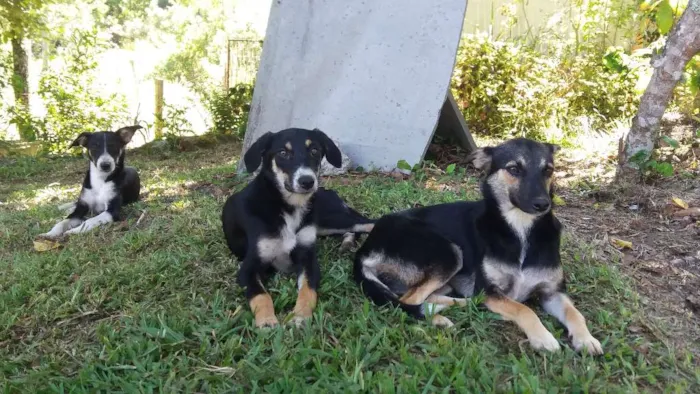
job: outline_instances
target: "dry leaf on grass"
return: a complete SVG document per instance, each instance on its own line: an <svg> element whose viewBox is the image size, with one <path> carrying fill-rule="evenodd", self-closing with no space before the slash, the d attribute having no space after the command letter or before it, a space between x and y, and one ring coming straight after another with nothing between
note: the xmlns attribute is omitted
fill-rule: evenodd
<svg viewBox="0 0 700 394"><path fill-rule="evenodd" d="M673 204L678 207L682 209L688 209L688 203L681 199L677 197L673 197L672 200Z"/></svg>
<svg viewBox="0 0 700 394"><path fill-rule="evenodd" d="M52 240L41 238L42 239L38 239L34 240L33 245L34 243L34 249L39 252L43 252L48 251L59 248L62 246L59 242Z"/></svg>
<svg viewBox="0 0 700 394"><path fill-rule="evenodd" d="M612 245L620 249L632 249L633 246L632 242L616 238L610 238L610 241Z"/></svg>

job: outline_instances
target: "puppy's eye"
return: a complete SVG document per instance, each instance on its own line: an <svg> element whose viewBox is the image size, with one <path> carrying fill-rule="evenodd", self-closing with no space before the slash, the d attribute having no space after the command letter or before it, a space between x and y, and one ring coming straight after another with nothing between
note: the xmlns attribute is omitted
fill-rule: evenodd
<svg viewBox="0 0 700 394"><path fill-rule="evenodd" d="M520 174L521 172L520 168L516 165L513 165L506 168L508 172L512 175L516 176Z"/></svg>
<svg viewBox="0 0 700 394"><path fill-rule="evenodd" d="M290 156L289 152L285 150L282 150L278 152L278 156L284 159L288 159Z"/></svg>
<svg viewBox="0 0 700 394"><path fill-rule="evenodd" d="M320 153L320 152L317 148L313 148L310 150L310 154L315 157L317 157Z"/></svg>
<svg viewBox="0 0 700 394"><path fill-rule="evenodd" d="M544 175L548 177L552 176L554 171L553 167L546 167L543 171Z"/></svg>

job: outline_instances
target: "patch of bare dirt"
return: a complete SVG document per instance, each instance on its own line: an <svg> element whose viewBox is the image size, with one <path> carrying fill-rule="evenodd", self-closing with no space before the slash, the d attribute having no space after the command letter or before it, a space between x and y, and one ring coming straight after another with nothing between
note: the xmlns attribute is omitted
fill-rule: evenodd
<svg viewBox="0 0 700 394"><path fill-rule="evenodd" d="M686 349L698 354L700 349L700 181L698 174L697 124L666 118L661 132L680 144L675 148L660 141L659 155L673 162L675 174L671 177L653 177L644 184L622 191L613 184L616 160L613 144L606 143L610 150L599 150L597 155L566 150L557 167L557 194L561 196L565 204L557 209L557 215L571 233L595 246L596 251L607 258L618 255L622 272L634 279L636 290L641 294L644 314L662 325L665 333L654 333L679 349Z"/></svg>

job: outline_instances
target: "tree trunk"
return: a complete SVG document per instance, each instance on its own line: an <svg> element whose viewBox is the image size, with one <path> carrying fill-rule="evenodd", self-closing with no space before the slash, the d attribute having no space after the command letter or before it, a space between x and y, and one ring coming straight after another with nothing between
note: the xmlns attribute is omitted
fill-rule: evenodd
<svg viewBox="0 0 700 394"><path fill-rule="evenodd" d="M641 98L637 115L633 118L631 129L619 139L617 182L638 182L640 174L637 160L631 159L639 156L642 151L647 158L653 150L660 126L661 119L668 105L677 82L681 79L685 66L694 55L700 52L700 0L690 0L686 9L669 34L663 53L652 60L653 74L648 86Z"/></svg>
<svg viewBox="0 0 700 394"><path fill-rule="evenodd" d="M17 123L16 124L21 140L34 140L34 135L29 122L29 99L28 66L28 57L23 45L23 40L21 36L11 39L13 58L13 75L12 82L15 99L15 105L18 113L16 116Z"/></svg>

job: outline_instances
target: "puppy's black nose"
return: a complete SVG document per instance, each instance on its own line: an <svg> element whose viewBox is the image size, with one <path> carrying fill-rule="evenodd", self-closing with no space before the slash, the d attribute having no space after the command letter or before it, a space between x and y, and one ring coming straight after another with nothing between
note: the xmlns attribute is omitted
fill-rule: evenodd
<svg viewBox="0 0 700 394"><path fill-rule="evenodd" d="M110 170L111 166L111 164L107 162L102 162L101 164L100 162L100 167L103 171L107 171Z"/></svg>
<svg viewBox="0 0 700 394"><path fill-rule="evenodd" d="M538 198L534 200L533 204L533 208L538 212L544 212L548 210L550 208L551 204L548 198Z"/></svg>
<svg viewBox="0 0 700 394"><path fill-rule="evenodd" d="M305 190L309 190L313 188L315 184L315 180L313 177L309 176L301 176L298 180L298 182L299 186Z"/></svg>

